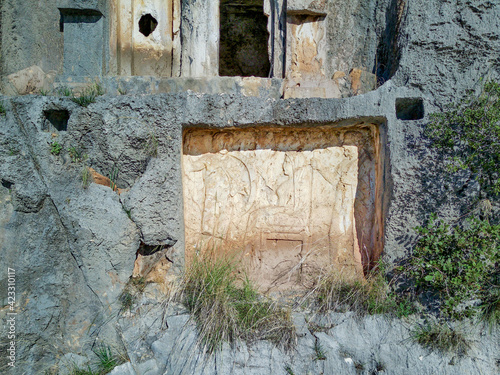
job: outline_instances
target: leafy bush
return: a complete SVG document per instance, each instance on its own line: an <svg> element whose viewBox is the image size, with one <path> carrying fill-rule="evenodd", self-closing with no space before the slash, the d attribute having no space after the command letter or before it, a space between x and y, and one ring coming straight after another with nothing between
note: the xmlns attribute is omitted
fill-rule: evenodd
<svg viewBox="0 0 500 375"><path fill-rule="evenodd" d="M491 324L500 322L500 278L499 274L500 240L500 225L491 224L489 220L495 221L492 200L497 199L500 189L500 84L490 81L485 84L482 92L477 98L472 92L462 101L449 107L445 112L431 115L431 121L425 132L432 142L432 146L439 150L447 163L449 174L462 170L469 170L480 187L476 208L451 225L442 222L433 214L425 226L416 228L420 237L408 262L409 267L403 270L403 274L414 279L418 292L425 293L429 291L438 297L441 311L448 317L459 318L477 316Z"/></svg>
<svg viewBox="0 0 500 375"><path fill-rule="evenodd" d="M500 171L498 167L500 163L500 83L490 81L485 84L483 93L479 97L475 97L472 93L463 101L449 107L448 111L431 115L432 122L426 128L426 135L431 139L433 146L441 150L446 159L451 172L463 169L467 169L472 172L484 192L490 195L498 195L500 191Z"/></svg>
<svg viewBox="0 0 500 375"><path fill-rule="evenodd" d="M457 225L452 227L437 220L436 215L432 215L426 226L417 228L421 236L414 249L407 273L416 281L416 286L422 290L431 290L437 292L442 302L442 309L448 315L455 318L475 315L479 310L477 305L465 303L475 299L485 302L491 300L491 294L497 294L496 300L498 304L498 264L500 260L500 225L491 225L488 221L475 218L467 220L463 228Z"/></svg>
<svg viewBox="0 0 500 375"><path fill-rule="evenodd" d="M182 299L192 314L197 325L200 341L208 353L221 349L223 342L232 343L239 339L250 341L262 339L270 340L275 344L290 349L295 343L295 329L292 323L290 312L280 307L276 303L262 298L247 279L242 280L238 278L236 263L228 259L214 259L208 256L200 257L196 256L193 260L186 273L182 288Z"/></svg>

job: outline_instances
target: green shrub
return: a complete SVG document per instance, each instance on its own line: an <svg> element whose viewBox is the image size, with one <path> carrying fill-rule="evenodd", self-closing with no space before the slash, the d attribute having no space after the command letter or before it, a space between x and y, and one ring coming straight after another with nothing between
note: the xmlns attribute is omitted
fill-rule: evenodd
<svg viewBox="0 0 500 375"><path fill-rule="evenodd" d="M413 329L411 338L424 347L432 351L437 351L443 353L448 353L450 352L465 356L470 348L470 343L465 334L457 329L451 328L447 322L442 322L434 321L419 325Z"/></svg>
<svg viewBox="0 0 500 375"><path fill-rule="evenodd" d="M197 325L200 341L207 352L211 353L221 348L224 342L234 343L239 338L250 342L255 340L266 339L279 346L290 348L294 345L296 339L294 327L291 320L290 311L283 309L274 302L261 298L248 279L242 280L238 278L237 266L235 262L225 258L221 259L213 259L209 257L194 257L186 273L182 288L182 299L192 314Z"/></svg>
<svg viewBox="0 0 500 375"><path fill-rule="evenodd" d="M4 115L6 114L6 110L2 102L0 102L0 115Z"/></svg>
<svg viewBox="0 0 500 375"><path fill-rule="evenodd" d="M479 97L475 97L472 93L464 100L457 104L449 107L447 111L431 115L431 122L426 129L426 135L432 140L432 145L442 151L451 173L465 168L471 171L480 185L482 190L489 195L498 195L500 191L500 176L499 172L500 158L500 84L492 81L485 83L483 92Z"/></svg>
<svg viewBox="0 0 500 375"><path fill-rule="evenodd" d="M430 290L436 292L442 302L442 310L450 317L457 318L475 316L483 307L488 316L493 317L498 316L498 266L500 259L500 225L492 225L488 221L475 218L467 220L463 228L457 225L452 227L437 220L436 215L432 215L426 226L417 228L421 236L415 247L406 272L415 282L417 287L422 291ZM473 303L466 303L473 300L478 300L482 301L479 306Z"/></svg>
<svg viewBox="0 0 500 375"><path fill-rule="evenodd" d="M59 155L62 149L62 146L56 141L55 141L51 143L50 152L54 155Z"/></svg>

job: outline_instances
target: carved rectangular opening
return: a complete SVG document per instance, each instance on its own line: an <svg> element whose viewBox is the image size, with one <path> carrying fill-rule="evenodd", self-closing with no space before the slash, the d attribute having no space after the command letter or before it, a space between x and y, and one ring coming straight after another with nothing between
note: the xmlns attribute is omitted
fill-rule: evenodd
<svg viewBox="0 0 500 375"><path fill-rule="evenodd" d="M411 120L418 120L424 118L424 106L422 98L397 98L395 103L396 111L396 115L398 119L406 121Z"/></svg>
<svg viewBox="0 0 500 375"><path fill-rule="evenodd" d="M103 27L103 19L102 15L99 11L88 9L73 9L61 8L60 28L64 35L64 75L67 77L96 77L102 75L104 38Z"/></svg>
<svg viewBox="0 0 500 375"><path fill-rule="evenodd" d="M268 77L270 73L270 65L268 49L269 34L267 28L267 18L264 13L263 4L263 0L220 0L220 35L219 58L219 76L245 76Z"/></svg>
<svg viewBox="0 0 500 375"><path fill-rule="evenodd" d="M280 290L305 288L319 270L334 266L347 268L359 274L380 256L382 245L381 206L380 202L381 186L379 134L378 126L373 124L361 124L351 127L337 127L327 126L304 128L286 128L282 127L239 129L187 129L183 141L183 179L186 256L188 264L193 254L209 252L215 255L228 254L241 258L250 277L264 290Z"/></svg>

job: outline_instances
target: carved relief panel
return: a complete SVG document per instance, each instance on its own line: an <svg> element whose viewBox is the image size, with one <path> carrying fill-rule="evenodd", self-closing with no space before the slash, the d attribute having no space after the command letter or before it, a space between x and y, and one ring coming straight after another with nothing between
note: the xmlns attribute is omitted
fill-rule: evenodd
<svg viewBox="0 0 500 375"><path fill-rule="evenodd" d="M253 278L264 288L288 288L304 284L309 276L321 268L336 265L349 268L356 272L362 272L362 251L372 251L378 244L379 229L377 222L377 174L378 152L375 144L378 140L376 127L372 125L341 130L329 127L220 130L188 130L184 136L183 171L186 253L188 259L195 252L210 251L240 255Z"/></svg>

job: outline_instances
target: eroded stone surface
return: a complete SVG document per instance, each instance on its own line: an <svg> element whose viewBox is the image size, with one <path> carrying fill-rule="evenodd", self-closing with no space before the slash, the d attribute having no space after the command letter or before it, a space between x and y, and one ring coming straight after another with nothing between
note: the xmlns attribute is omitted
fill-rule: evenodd
<svg viewBox="0 0 500 375"><path fill-rule="evenodd" d="M376 214L376 165L378 157L375 146L377 129L373 125L343 129L327 128L281 128L215 131L209 130L189 130L184 137L183 173L186 250L188 256L197 251L213 250L218 253L243 255L250 272L263 288L272 287L286 288L305 281L305 275L310 275L322 268L333 264L361 271L361 253L376 254L374 237Z"/></svg>

